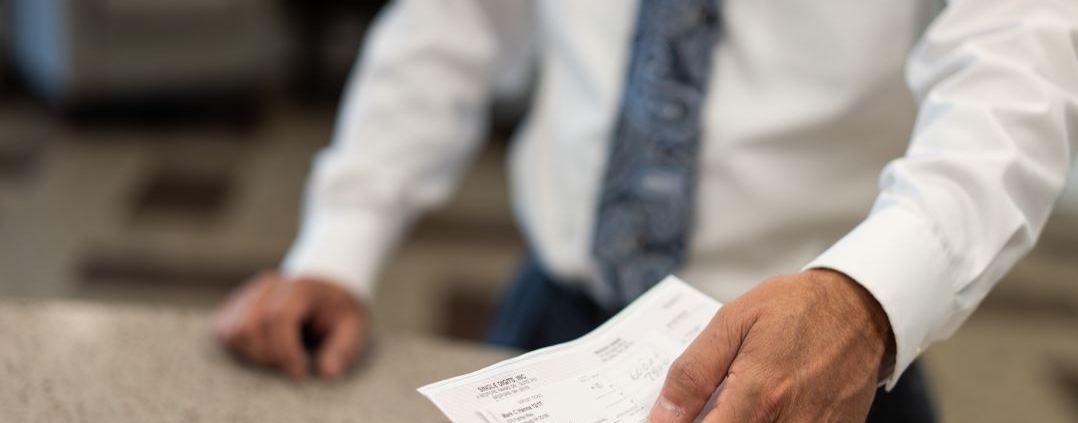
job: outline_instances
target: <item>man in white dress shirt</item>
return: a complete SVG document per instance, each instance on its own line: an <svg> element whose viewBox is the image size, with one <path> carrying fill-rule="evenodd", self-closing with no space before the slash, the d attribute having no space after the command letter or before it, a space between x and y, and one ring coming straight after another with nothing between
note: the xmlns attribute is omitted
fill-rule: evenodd
<svg viewBox="0 0 1078 423"><path fill-rule="evenodd" d="M589 0L397 0L380 16L346 95L333 144L319 155L311 176L302 231L279 272L263 274L239 290L222 309L216 326L223 343L243 356L301 379L310 371L300 340L300 323L309 322L324 339L311 364L322 376L338 376L362 349L379 270L411 222L447 199L481 140L492 82L505 69L523 69L521 58L533 58L538 83L528 115L513 144L509 163L516 216L533 251L505 301L528 308L527 316L500 315L490 335L493 341L531 349L588 331L663 272L671 272L727 304L673 367L650 417L654 423L687 423L703 412L711 422L863 421L872 409L871 421L929 421L932 416L914 360L931 344L952 334L1010 267L1033 246L1060 191L1078 145L1078 2L1071 0L751 0L639 1ZM692 209L619 216L608 199L627 199L619 173L670 169L642 182L644 189L665 187L669 202ZM637 114L652 110L650 118L691 122L692 129L670 157L632 156L675 131L660 123L646 147L629 142ZM657 63L685 70L687 100L665 101L647 75ZM648 57L647 43L666 46L686 57ZM634 225L667 234L623 238L620 229ZM725 380L716 408L703 411L705 400ZM675 42L665 36L677 30L698 37ZM636 276L644 285L625 285ZM629 208L653 209L630 201ZM663 263L641 270L633 265Z"/></svg>

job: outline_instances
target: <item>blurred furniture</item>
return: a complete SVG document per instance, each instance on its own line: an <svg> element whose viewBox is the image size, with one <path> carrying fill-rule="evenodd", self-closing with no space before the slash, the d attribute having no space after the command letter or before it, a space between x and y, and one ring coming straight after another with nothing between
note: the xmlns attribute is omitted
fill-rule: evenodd
<svg viewBox="0 0 1078 423"><path fill-rule="evenodd" d="M53 105L63 107L85 101L104 101L230 93L246 93L256 89L280 70L280 16L274 2L260 0L9 0L11 5L15 66L32 90Z"/></svg>
<svg viewBox="0 0 1078 423"><path fill-rule="evenodd" d="M69 302L0 302L0 365L0 422L211 422L244 421L269 423L306 421L363 422L432 422L445 420L436 409L415 391L418 386L479 368L508 357L508 353L470 345L392 334L378 340L357 370L340 381L294 383L279 375L239 365L211 340L208 315L203 312L145 307L117 306Z"/></svg>
<svg viewBox="0 0 1078 423"><path fill-rule="evenodd" d="M295 43L291 53L291 71L290 80L291 90L298 99L307 102L321 102L335 105L357 57L369 24L387 1L383 0L282 0L288 20L292 38Z"/></svg>

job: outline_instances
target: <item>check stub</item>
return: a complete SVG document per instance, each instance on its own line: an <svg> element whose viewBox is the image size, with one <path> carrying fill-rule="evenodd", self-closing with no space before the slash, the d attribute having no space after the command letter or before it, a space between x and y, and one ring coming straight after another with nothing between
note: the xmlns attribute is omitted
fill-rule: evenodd
<svg viewBox="0 0 1078 423"><path fill-rule="evenodd" d="M600 327L578 339L531 352L490 366L478 371L421 387L417 390L429 399L454 423L645 423L651 406L657 398L670 365L704 328L722 304L694 289L676 277L669 276Z"/></svg>

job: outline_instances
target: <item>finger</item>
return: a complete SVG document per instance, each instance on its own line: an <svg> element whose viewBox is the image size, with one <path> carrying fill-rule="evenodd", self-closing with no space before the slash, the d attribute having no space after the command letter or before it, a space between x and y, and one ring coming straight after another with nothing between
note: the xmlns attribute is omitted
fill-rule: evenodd
<svg viewBox="0 0 1078 423"><path fill-rule="evenodd" d="M267 288L267 278L260 276L249 281L232 292L216 315L214 321L214 331L220 341L226 345L228 340L235 331L241 322L241 317L244 317L243 310L261 294L257 293Z"/></svg>
<svg viewBox="0 0 1078 423"><path fill-rule="evenodd" d="M659 396L649 415L649 422L654 423L690 423L698 416L706 403L725 377L730 366L740 347L743 335L741 330L732 330L742 325L731 324L736 317L720 310L704 330L671 365Z"/></svg>
<svg viewBox="0 0 1078 423"><path fill-rule="evenodd" d="M273 300L281 288L281 281L275 277L267 281L265 289L255 298L251 304L243 309L244 318L241 327L241 353L255 363L265 366L273 366L275 362L271 340L271 321Z"/></svg>
<svg viewBox="0 0 1078 423"><path fill-rule="evenodd" d="M348 316L332 323L326 339L318 355L318 370L322 376L330 378L339 378L361 349L363 341L366 335L366 326L359 316Z"/></svg>
<svg viewBox="0 0 1078 423"><path fill-rule="evenodd" d="M273 287L274 279L266 277L259 277L234 293L226 305L219 314L215 323L215 327L218 338L227 348L244 355L250 344L257 341L260 336L259 320L256 313L269 292Z"/></svg>
<svg viewBox="0 0 1078 423"><path fill-rule="evenodd" d="M281 369L294 379L298 380L306 377L308 370L307 356L302 346L301 327L306 315L310 313L311 297L296 287L299 285L291 285L286 288L279 290L273 302L268 323L268 338L273 364Z"/></svg>
<svg viewBox="0 0 1078 423"><path fill-rule="evenodd" d="M732 375L726 380L722 391L719 395L714 408L707 414L701 423L770 423L774 421L775 415L761 399L761 390L757 388L757 384L741 379L741 375Z"/></svg>

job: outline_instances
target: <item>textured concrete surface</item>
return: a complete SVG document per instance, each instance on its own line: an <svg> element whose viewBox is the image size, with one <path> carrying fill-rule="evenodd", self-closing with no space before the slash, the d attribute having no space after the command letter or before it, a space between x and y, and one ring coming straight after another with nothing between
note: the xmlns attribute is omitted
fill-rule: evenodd
<svg viewBox="0 0 1078 423"><path fill-rule="evenodd" d="M421 385L480 368L508 357L511 353L478 346L396 333L378 338L364 362L348 376L336 382L314 381L294 383L274 374L239 365L211 341L205 312L173 308L128 306L118 307L66 301L0 302L0 421L25 423L50 422L172 422L183 423L208 422L391 422L434 423L446 420L429 402L414 390Z"/></svg>
<svg viewBox="0 0 1078 423"><path fill-rule="evenodd" d="M118 304L189 306L203 311L215 306L229 289L253 272L276 264L295 235L302 187L312 154L330 138L334 111L273 106L263 123L245 131L202 125L159 128L73 126L22 102L0 99L0 298L63 298ZM1078 173L1045 232L1041 245L1016 267L953 338L929 349L924 357L945 423L1078 422L1078 229ZM504 170L504 147L496 141L476 159L475 165L450 205L425 219L401 247L387 268L377 298L376 319L388 333L474 336L525 249L511 220ZM9 348L0 332L0 349ZM42 382L27 372L24 380ZM274 378L255 378L273 385Z"/></svg>

